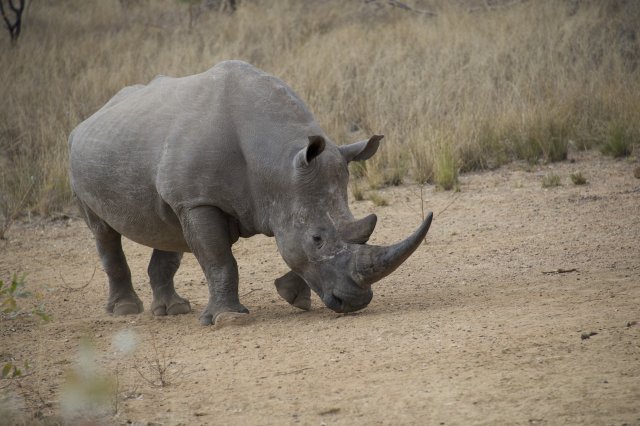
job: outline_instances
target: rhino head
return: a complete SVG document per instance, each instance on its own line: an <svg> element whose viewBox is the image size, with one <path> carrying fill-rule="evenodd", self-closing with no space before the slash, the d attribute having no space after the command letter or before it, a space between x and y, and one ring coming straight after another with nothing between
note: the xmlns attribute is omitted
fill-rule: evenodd
<svg viewBox="0 0 640 426"><path fill-rule="evenodd" d="M356 221L348 207L347 189L349 176L348 162L368 160L377 150L382 136L375 135L370 139L339 147L329 142L322 136L310 136L306 147L294 154L291 180L292 184L288 191L289 208L274 233L280 253L291 270L315 292L330 309L340 313L360 310L369 304L373 295L371 288L372 284L393 272L415 251L427 234L432 218L432 212L413 234L399 243L385 247L366 244L376 225L377 219L375 213Z"/></svg>

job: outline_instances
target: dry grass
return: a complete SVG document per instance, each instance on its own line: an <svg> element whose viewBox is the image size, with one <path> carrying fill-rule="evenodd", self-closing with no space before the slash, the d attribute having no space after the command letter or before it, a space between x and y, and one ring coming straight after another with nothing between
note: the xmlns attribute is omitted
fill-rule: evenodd
<svg viewBox="0 0 640 426"><path fill-rule="evenodd" d="M573 184L577 186L584 185L588 183L587 179L583 176L581 172L577 172L570 174L570 178Z"/></svg>
<svg viewBox="0 0 640 426"><path fill-rule="evenodd" d="M467 11L488 3L478 0L408 2L438 13L432 18L389 6L387 2L286 0L244 0L234 15L213 10L203 11L190 26L189 7L176 1L52 1L32 3L24 18L23 33L15 49L10 47L8 34L0 34L0 212L0 222L26 198L24 209L43 214L63 208L71 199L67 178L67 136L72 128L106 102L122 86L148 82L157 74L181 76L200 72L225 59L244 59L287 81L310 106L326 130L337 143L351 142L379 132L387 135L377 158L360 170L372 188L398 183L407 178L453 188L458 172L495 167L517 157L531 162L563 160L570 146L580 149L612 144L611 155L631 152L640 134L640 69L639 2L532 0L490 10Z"/></svg>
<svg viewBox="0 0 640 426"><path fill-rule="evenodd" d="M559 175L553 173L549 173L543 177L541 184L542 188L551 188L556 187L561 185L561 179Z"/></svg>
<svg viewBox="0 0 640 426"><path fill-rule="evenodd" d="M364 200L364 190L357 180L352 180L350 186L352 194L355 200L356 201L360 201Z"/></svg>
<svg viewBox="0 0 640 426"><path fill-rule="evenodd" d="M369 197L370 201L372 201L375 206L381 207L388 206L389 204L388 200L382 195L375 191L371 191L373 192L369 193Z"/></svg>

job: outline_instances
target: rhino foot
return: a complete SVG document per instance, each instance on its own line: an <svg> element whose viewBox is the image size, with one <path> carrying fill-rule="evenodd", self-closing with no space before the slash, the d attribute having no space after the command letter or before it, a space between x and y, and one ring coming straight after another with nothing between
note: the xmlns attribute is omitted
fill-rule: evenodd
<svg viewBox="0 0 640 426"><path fill-rule="evenodd" d="M285 301L298 308L307 311L311 309L311 294L310 289L304 280L291 271L274 281L275 285L278 293Z"/></svg>
<svg viewBox="0 0 640 426"><path fill-rule="evenodd" d="M173 315L186 314L192 311L189 301L181 297L174 293L174 294L167 297L162 297L154 298L151 309L154 316L158 316Z"/></svg>
<svg viewBox="0 0 640 426"><path fill-rule="evenodd" d="M138 297L135 293L124 297L120 297L114 300L110 300L107 305L106 310L109 313L111 313L116 316L137 314L142 313L144 309L142 301Z"/></svg>
<svg viewBox="0 0 640 426"><path fill-rule="evenodd" d="M208 305L206 309L202 313L199 318L200 324L206 326L214 324L218 324L218 317L222 320L226 318L236 317L240 316L248 318L249 310L241 304L239 303L234 305L212 306Z"/></svg>

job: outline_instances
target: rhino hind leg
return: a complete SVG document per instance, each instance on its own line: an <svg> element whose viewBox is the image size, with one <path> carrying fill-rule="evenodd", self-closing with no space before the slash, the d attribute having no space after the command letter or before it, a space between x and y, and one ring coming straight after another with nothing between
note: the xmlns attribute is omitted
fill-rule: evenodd
<svg viewBox="0 0 640 426"><path fill-rule="evenodd" d="M132 286L131 275L121 244L121 235L80 202L80 207L86 222L95 236L97 249L104 269L108 277L109 287L109 294L106 311L115 315L122 315L137 314L143 312L143 305Z"/></svg>
<svg viewBox="0 0 640 426"><path fill-rule="evenodd" d="M153 300L151 308L153 315L158 316L185 314L191 312L191 307L189 301L179 296L175 291L173 278L180 265L182 257L182 253L176 252L170 252L154 249L148 268L148 273L153 293Z"/></svg>
<svg viewBox="0 0 640 426"><path fill-rule="evenodd" d="M286 301L297 308L307 311L311 309L311 294L310 289L304 280L291 270L283 276L275 280L274 284L279 295Z"/></svg>

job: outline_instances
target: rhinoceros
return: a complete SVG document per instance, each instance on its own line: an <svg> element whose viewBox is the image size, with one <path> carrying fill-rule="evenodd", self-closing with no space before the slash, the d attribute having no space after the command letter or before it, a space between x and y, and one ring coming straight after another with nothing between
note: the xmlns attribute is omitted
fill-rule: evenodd
<svg viewBox="0 0 640 426"><path fill-rule="evenodd" d="M366 245L378 218L373 214L356 221L348 208L347 186L349 177L348 162L367 160L377 151L382 135L339 147L330 141L300 97L282 81L242 61L225 61L202 73L180 78L158 76L148 84L123 88L106 105L76 127L70 134L70 182L81 212L96 241L97 249L110 286L106 310L114 315L137 314L144 308L132 285L131 275L121 244L121 236L154 249L147 269L153 294L151 309L154 316L190 313L190 303L175 292L173 279L184 252L193 252L208 282L209 302L200 316L200 324L211 325L222 313L249 314L239 300L237 264L230 247L239 239L261 234L275 238L279 252L291 271L274 281L278 294L297 308L310 310L312 289L330 310L341 313L361 310L372 300L371 285L392 272L414 252L426 235L432 220L431 212L411 237L388 247Z"/></svg>

